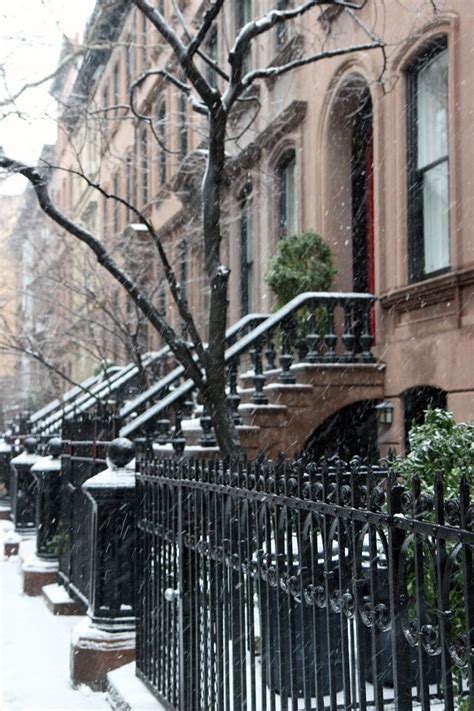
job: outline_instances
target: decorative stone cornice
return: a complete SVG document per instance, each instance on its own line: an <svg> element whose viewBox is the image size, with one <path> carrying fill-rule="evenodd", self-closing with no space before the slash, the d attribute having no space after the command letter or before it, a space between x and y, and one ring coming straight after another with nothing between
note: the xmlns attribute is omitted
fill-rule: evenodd
<svg viewBox="0 0 474 711"><path fill-rule="evenodd" d="M407 312L416 310L440 303L449 302L456 299L456 292L461 288L474 284L474 267L452 272L403 287L381 295L380 304L384 310L395 310L399 312Z"/></svg>

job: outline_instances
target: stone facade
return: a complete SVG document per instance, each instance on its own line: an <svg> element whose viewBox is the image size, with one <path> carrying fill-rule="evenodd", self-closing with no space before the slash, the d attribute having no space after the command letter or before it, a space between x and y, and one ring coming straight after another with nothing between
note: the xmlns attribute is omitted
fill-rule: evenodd
<svg viewBox="0 0 474 711"><path fill-rule="evenodd" d="M277 66L317 51L367 44L375 33L387 42L385 61L380 49L364 50L333 56L279 77L259 82L235 111L229 128L224 260L230 267L230 322L236 321L245 310L268 312L274 301L264 277L278 240L286 233L312 229L323 235L333 250L338 271L334 288L343 291L372 291L379 299L373 318L376 356L386 364L382 396L394 406L394 422L379 433L382 445L403 448L408 390L430 387L438 390L459 419L474 418L473 380L474 266L472 163L474 159L472 43L474 16L468 0L444 0L435 14L431 0L403 3L368 1L360 17L367 31L344 12L315 9L289 25L284 36L274 30L254 42L248 62L251 67ZM153 223L188 294L199 328L206 333L208 287L203 276L196 190L203 173L204 121L180 100L179 92L154 74L139 82L133 95L136 113L148 118L140 122L128 109L131 82L147 69L173 67L171 55L150 23L125 3L117 3L112 17L99 1L89 25L88 40L94 40L107 24L111 45L99 55L91 51L81 66L56 83L55 92L67 104L58 136L55 163L78 170L78 156L92 183L98 181L106 194L117 194L140 209ZM53 198L67 213L87 224L148 289L172 322L177 322L158 262L137 227L133 211L101 194L76 175L57 170L50 181ZM222 57L237 27L236 6L252 11L250 2L227 3L206 50L213 56ZM195 30L204 4L191 0L181 4L184 22ZM440 155L422 165L420 144L427 138L438 145ZM136 316L113 285L109 285L116 304L132 325ZM157 348L160 340L143 325L138 330L142 343ZM437 104L430 106L422 90L428 80L435 81ZM112 338L106 345L114 360L125 358L126 350ZM438 206L427 196L433 175L441 195ZM253 2L253 13L273 8L274 1ZM242 254L243 219L246 231L246 254ZM172 4L165 0L163 9L171 18Z"/></svg>

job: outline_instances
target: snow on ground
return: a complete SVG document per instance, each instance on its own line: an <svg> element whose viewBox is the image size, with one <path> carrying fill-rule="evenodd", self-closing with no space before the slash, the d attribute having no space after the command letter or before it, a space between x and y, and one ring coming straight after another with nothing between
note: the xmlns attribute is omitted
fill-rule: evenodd
<svg viewBox="0 0 474 711"><path fill-rule="evenodd" d="M83 618L77 617L53 616L40 597L29 597L22 594L20 561L18 557L7 559L0 558L0 707L2 711L110 711L105 694L93 692L85 685L76 690L72 688L69 678L69 647L72 628ZM0 544L11 524L0 521ZM34 546L34 539L22 545L29 552ZM3 556L3 546L0 550Z"/></svg>

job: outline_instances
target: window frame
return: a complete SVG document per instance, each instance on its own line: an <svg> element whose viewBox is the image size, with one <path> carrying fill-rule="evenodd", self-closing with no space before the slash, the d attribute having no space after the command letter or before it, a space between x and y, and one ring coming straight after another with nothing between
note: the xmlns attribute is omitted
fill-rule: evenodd
<svg viewBox="0 0 474 711"><path fill-rule="evenodd" d="M444 156L418 169L418 127L419 121L417 100L418 96L418 78L421 70L439 55L445 52L449 52L448 37L445 33L434 37L413 57L405 69L406 89L407 124L407 241L408 263L408 283L415 283L451 272L451 258L448 265L432 271L426 271L425 249L424 242L424 230L423 177L428 171L437 166L446 163L448 174L447 178L449 191L450 173L449 138L449 82L448 86L446 111L448 120L447 152ZM451 239L449 217L449 192L448 193L448 232L446 237L449 254Z"/></svg>
<svg viewBox="0 0 474 711"><path fill-rule="evenodd" d="M253 292L254 282L254 276L253 269L255 261L254 256L253 223L253 185L249 180L240 191L238 196L239 212L239 257L240 279L240 314L242 317L251 312L253 306L254 296Z"/></svg>
<svg viewBox="0 0 474 711"><path fill-rule="evenodd" d="M298 231L297 206L296 164L296 149L292 146L285 149L281 154L276 164L275 170L277 187L277 223L278 239L283 239ZM293 212L294 224L292 230L288 229L287 190L287 182L285 176L287 169L292 162L293 164L293 191L294 195Z"/></svg>

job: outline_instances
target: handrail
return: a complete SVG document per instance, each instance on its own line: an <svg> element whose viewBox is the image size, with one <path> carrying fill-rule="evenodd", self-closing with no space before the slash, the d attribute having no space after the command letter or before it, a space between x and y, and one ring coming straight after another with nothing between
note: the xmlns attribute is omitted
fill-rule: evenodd
<svg viewBox="0 0 474 711"><path fill-rule="evenodd" d="M378 299L374 295L351 292L347 293L341 292L307 292L297 296L272 315L267 318L250 332L228 348L225 353L225 363L229 364L251 348L263 340L264 336L269 336L277 327L288 319L293 313L306 306L310 306L318 302L327 306L335 305L341 302L348 303L367 303L367 309ZM194 389L195 383L189 378L178 388L144 412L132 421L120 429L120 435L126 437L130 436L150 420L158 415L175 402L177 402Z"/></svg>
<svg viewBox="0 0 474 711"><path fill-rule="evenodd" d="M62 407L59 411L52 414L43 422L38 425L38 431L44 431L58 424L63 418L73 414L79 409L84 412L91 407L100 399L114 391L133 377L138 373L138 368L135 364L130 363L118 372L113 374L110 378L106 378L98 383L86 393L74 400L74 402ZM150 352L145 355L143 360L146 367L164 356L168 354L170 348L166 347L157 352Z"/></svg>
<svg viewBox="0 0 474 711"><path fill-rule="evenodd" d="M129 416L138 408L142 406L151 400L155 399L160 392L167 389L183 376L185 369L181 364L148 389L124 405L118 414L119 421ZM226 330L226 340L232 339L248 326L264 321L268 318L268 314L260 314L252 313L244 316Z"/></svg>
<svg viewBox="0 0 474 711"><path fill-rule="evenodd" d="M57 398L53 400L32 414L29 419L31 424L33 424L61 406L65 403L76 397L86 389L89 388L97 382L101 378L102 373L96 375L90 376L80 384L75 386L64 394L61 399Z"/></svg>
<svg viewBox="0 0 474 711"><path fill-rule="evenodd" d="M146 354L143 360L143 366L147 367L157 361L170 355L170 349L168 345L158 351L151 354ZM138 367L134 364L128 373L122 375L113 383L113 387L109 389L109 393L115 391L138 373ZM83 403L81 407L74 410L85 411L91 407L94 404L95 398L90 398L89 400ZM147 360L146 356L150 356Z"/></svg>

